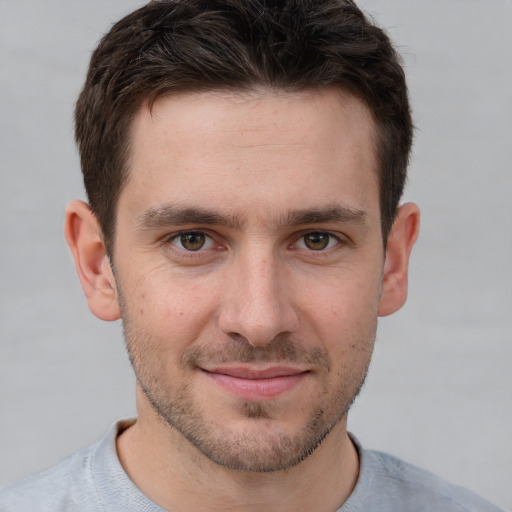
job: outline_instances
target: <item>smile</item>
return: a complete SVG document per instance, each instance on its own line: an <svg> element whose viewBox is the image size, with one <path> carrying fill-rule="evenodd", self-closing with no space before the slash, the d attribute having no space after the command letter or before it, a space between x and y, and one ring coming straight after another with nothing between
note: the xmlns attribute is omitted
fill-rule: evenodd
<svg viewBox="0 0 512 512"><path fill-rule="evenodd" d="M294 388L307 376L309 372L293 368L280 366L263 369L262 370L244 367L226 368L217 368L210 370L202 369L206 376L219 386L230 393L247 400L262 400L274 398L287 392Z"/></svg>

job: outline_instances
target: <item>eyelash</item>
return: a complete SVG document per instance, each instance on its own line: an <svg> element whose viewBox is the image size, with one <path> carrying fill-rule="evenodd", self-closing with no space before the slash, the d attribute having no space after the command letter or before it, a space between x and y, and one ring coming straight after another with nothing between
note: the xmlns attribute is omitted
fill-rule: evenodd
<svg viewBox="0 0 512 512"><path fill-rule="evenodd" d="M216 248L218 250L222 250L222 244L216 242L214 238L207 232L203 230L185 230L174 234L164 240L163 239L163 244L179 254L181 257L198 257L203 256L206 251ZM176 244L175 241L180 241L185 235L189 235L203 236L208 247L204 248L200 247L196 250L192 250L185 248L181 242L180 243L181 247Z"/></svg>
<svg viewBox="0 0 512 512"><path fill-rule="evenodd" d="M300 235L292 245L295 246L298 242L302 240L306 246L304 239L309 235L317 235L330 237L329 238L327 247L315 250L307 247L303 247L313 253L324 253L336 247L342 243L342 239L337 235L331 232L322 230L311 230L306 232L301 233ZM331 245L334 240L335 244Z"/></svg>
<svg viewBox="0 0 512 512"><path fill-rule="evenodd" d="M182 257L204 257L204 253L212 249L221 250L225 247L206 231L200 230L186 230L175 233L163 240L163 245L170 247ZM320 256L324 255L337 247L345 243L343 239L338 235L328 231L320 230L311 230L300 233L288 247L293 250L304 250L312 254ZM185 248L181 242L181 247L174 242L187 235L193 235L204 236L209 246L205 248L201 247L196 250L192 250ZM305 245L304 239L309 235L316 235L329 237L328 243L327 247L315 250L307 247L296 247L300 240Z"/></svg>

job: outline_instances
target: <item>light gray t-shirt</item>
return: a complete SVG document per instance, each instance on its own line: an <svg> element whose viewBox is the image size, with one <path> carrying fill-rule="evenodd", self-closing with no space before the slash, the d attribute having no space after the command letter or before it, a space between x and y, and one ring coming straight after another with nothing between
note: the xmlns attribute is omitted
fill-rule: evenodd
<svg viewBox="0 0 512 512"><path fill-rule="evenodd" d="M122 421L113 425L107 434L100 442L77 453L55 467L26 480L0 490L0 512L163 512L162 508L156 505L138 489L125 472L119 461L116 450L116 436L132 422ZM500 510L466 489L448 483L436 476L387 454L364 449L354 440L360 456L360 473L357 484L349 498L338 512L500 512Z"/></svg>

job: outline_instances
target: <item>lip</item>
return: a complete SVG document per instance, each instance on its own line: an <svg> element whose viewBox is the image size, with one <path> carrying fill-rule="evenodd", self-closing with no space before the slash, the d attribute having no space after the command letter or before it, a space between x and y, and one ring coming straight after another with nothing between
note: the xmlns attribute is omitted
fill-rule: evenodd
<svg viewBox="0 0 512 512"><path fill-rule="evenodd" d="M294 388L306 377L309 372L304 370L285 366L274 366L265 368L243 367L223 367L208 369L202 369L205 375L216 384L230 393L247 400L262 400L275 398L288 392Z"/></svg>

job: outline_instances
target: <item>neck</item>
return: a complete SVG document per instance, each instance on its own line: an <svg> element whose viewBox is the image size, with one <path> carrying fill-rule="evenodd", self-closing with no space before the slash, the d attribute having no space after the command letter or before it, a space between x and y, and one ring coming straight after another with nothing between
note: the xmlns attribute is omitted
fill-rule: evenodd
<svg viewBox="0 0 512 512"><path fill-rule="evenodd" d="M285 470L262 473L234 471L214 463L192 445L179 433L150 411L139 408L139 418L136 423L121 434L117 442L117 449L121 463L128 475L141 491L153 501L166 510L194 511L199 509L211 511L244 510L250 512L283 512L299 510L310 510L334 512L345 502L356 484L359 468L357 452L347 434L346 420L342 420L329 434L315 452L294 467Z"/></svg>

